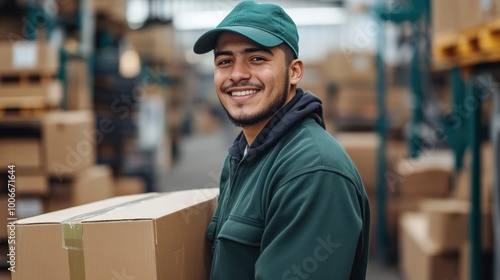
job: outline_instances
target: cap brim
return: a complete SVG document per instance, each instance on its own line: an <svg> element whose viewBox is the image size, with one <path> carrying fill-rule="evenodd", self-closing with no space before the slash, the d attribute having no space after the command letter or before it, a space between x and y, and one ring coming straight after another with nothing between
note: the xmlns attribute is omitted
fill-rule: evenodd
<svg viewBox="0 0 500 280"><path fill-rule="evenodd" d="M253 41L263 46L269 47L273 47L283 43L283 40L265 31L251 27L243 26L227 26L213 29L203 34L195 43L193 49L195 53L200 54L206 53L214 49L218 36L223 32L232 32L237 33L248 38Z"/></svg>

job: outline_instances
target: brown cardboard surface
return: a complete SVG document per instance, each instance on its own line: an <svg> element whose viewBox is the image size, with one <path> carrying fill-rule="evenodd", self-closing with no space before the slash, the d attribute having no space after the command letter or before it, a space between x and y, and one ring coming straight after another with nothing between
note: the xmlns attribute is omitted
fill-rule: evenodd
<svg viewBox="0 0 500 280"><path fill-rule="evenodd" d="M332 51L327 56L324 62L325 79L337 82L344 82L353 81L374 83L376 79L375 57L373 53L365 52L354 52Z"/></svg>
<svg viewBox="0 0 500 280"><path fill-rule="evenodd" d="M60 179L65 176L70 176L87 167L94 164L96 156L96 145L94 119L92 111L81 111L68 111L52 112L45 115L42 122L43 140L43 148L45 153L44 164L49 175L56 176Z"/></svg>
<svg viewBox="0 0 500 280"><path fill-rule="evenodd" d="M0 65L0 73L5 74L13 73L12 74L24 71L29 71L30 73L37 72L41 74L56 74L59 66L59 59L57 47L47 42L37 41L39 42L25 41L21 40L17 41L6 40L8 41L0 41L0 57L2 57L2 62ZM24 60L22 63L17 63L16 56L27 56L27 53L24 53L24 48L28 47L34 54L29 61ZM17 50L19 50L19 55L17 51Z"/></svg>
<svg viewBox="0 0 500 280"><path fill-rule="evenodd" d="M144 28L140 30L127 32L126 39L138 53L143 57L153 60L153 61L167 64L171 64L174 59L174 50L176 45L174 43L174 30L172 25L162 24L164 25L155 25Z"/></svg>
<svg viewBox="0 0 500 280"><path fill-rule="evenodd" d="M119 276L136 277L142 279L207 279L209 269L208 248L205 237L206 228L213 214L215 207L218 189L201 189L158 194L154 193L118 197L18 221L17 230L19 243L16 252L18 260L17 270L13 279L70 279L68 251L62 247L62 236L61 223L78 215L86 214L88 218L81 219L83 242L83 258L86 279L110 279ZM108 207L114 207L112 211L102 211ZM141 203L129 203L141 199ZM95 211L100 211L92 215L88 214Z"/></svg>
<svg viewBox="0 0 500 280"><path fill-rule="evenodd" d="M0 87L0 108L12 108L16 109L21 108L36 109L55 108L59 106L63 93L62 84L57 80L50 80L52 81L30 84L31 83L21 84L5 84Z"/></svg>
<svg viewBox="0 0 500 280"><path fill-rule="evenodd" d="M44 172L38 171L21 171L16 173L16 193L19 195L47 195L49 191L48 179Z"/></svg>
<svg viewBox="0 0 500 280"><path fill-rule="evenodd" d="M66 64L67 85L66 108L69 110L88 110L92 109L91 90L89 87L89 81L87 65L87 61L82 59L69 59Z"/></svg>
<svg viewBox="0 0 500 280"><path fill-rule="evenodd" d="M458 10L457 22L459 30L461 30L477 26L483 22L483 16L481 6L481 0L458 0L455 5Z"/></svg>
<svg viewBox="0 0 500 280"><path fill-rule="evenodd" d="M439 248L427 235L429 224L424 214L418 213L405 213L400 220L400 244L399 248L400 256L400 265L406 280L423 280L446 279L456 279L458 272L458 258L457 254L446 254L440 253Z"/></svg>
<svg viewBox="0 0 500 280"><path fill-rule="evenodd" d="M457 5L458 7L458 1L454 0L432 0L431 8L432 14L432 37L436 38L440 36L450 34L456 32L458 29L459 23L457 22L461 19L457 15L459 11Z"/></svg>
<svg viewBox="0 0 500 280"><path fill-rule="evenodd" d="M468 232L470 209L470 202L451 198L445 199L429 199L425 200L420 203L420 209L427 217L430 223L429 230L429 238L433 240L444 251L457 251L469 238ZM484 211L481 217L482 234L481 237L483 250L488 251L492 250L493 244L493 235L492 216L491 211Z"/></svg>
<svg viewBox="0 0 500 280"><path fill-rule="evenodd" d="M106 165L95 165L84 169L75 174L72 180L60 182L52 182L50 196L47 201L46 206L46 211L49 212L55 211L74 206L92 202L112 197L114 193L114 182L112 176L112 171L110 167Z"/></svg>
<svg viewBox="0 0 500 280"><path fill-rule="evenodd" d="M349 156L354 163L360 174L365 188L369 192L374 192L376 184L376 173L377 151L380 142L377 134L372 132L339 132L334 135L346 151Z"/></svg>
<svg viewBox="0 0 500 280"><path fill-rule="evenodd" d="M5 194L1 194L0 197L0 240L5 240L8 236L7 226L8 210L8 199L9 197Z"/></svg>
<svg viewBox="0 0 500 280"><path fill-rule="evenodd" d="M451 176L453 168L453 155L448 151L430 150L422 149L423 155L414 159L408 158L400 160L397 167L398 191L401 195L406 196L427 197L431 198L444 197L450 195L451 181Z"/></svg>
<svg viewBox="0 0 500 280"><path fill-rule="evenodd" d="M18 168L27 168L36 169L41 168L42 164L41 153L41 147L39 139L7 138L0 138L0 165L4 167L8 165L13 164Z"/></svg>
<svg viewBox="0 0 500 280"><path fill-rule="evenodd" d="M130 195L135 194L144 193L146 189L145 183L143 179L136 177L119 177L115 179L114 186L114 196Z"/></svg>

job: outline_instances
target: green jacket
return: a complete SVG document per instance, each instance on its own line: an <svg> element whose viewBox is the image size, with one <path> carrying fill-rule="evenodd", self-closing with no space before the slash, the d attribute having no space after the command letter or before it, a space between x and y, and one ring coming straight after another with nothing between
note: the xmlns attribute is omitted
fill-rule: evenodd
<svg viewBox="0 0 500 280"><path fill-rule="evenodd" d="M296 96L266 126L243 156L246 145L245 137L240 134L231 148L224 164L221 176L219 204L207 231L208 241L213 242L211 279L222 280L264 279L272 280L287 279L291 280L310 279L365 279L369 242L369 221L370 217L368 201L361 179L354 165L338 142L326 132L323 126L321 102L313 94L298 89Z"/></svg>

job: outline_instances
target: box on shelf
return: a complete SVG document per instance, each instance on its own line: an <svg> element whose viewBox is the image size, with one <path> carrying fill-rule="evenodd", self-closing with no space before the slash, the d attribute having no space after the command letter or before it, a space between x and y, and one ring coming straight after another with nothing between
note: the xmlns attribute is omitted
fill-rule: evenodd
<svg viewBox="0 0 500 280"><path fill-rule="evenodd" d="M7 225L8 221L7 219L9 218L7 208L8 210L8 200L9 198L7 194L1 194L0 197L0 206L2 210L1 212L0 210L0 217L1 221L0 222L0 240L6 240L8 237L8 232Z"/></svg>
<svg viewBox="0 0 500 280"><path fill-rule="evenodd" d="M66 104L66 108L69 110L92 110L92 105L91 92L88 73L87 61L83 59L69 59L66 64L67 85Z"/></svg>
<svg viewBox="0 0 500 280"><path fill-rule="evenodd" d="M406 158L399 161L397 168L398 184L398 192L403 196L426 197L430 198L445 197L450 194L451 182L453 166L453 156L450 151L429 150L427 151L422 151L423 155L414 159L410 158Z"/></svg>
<svg viewBox="0 0 500 280"><path fill-rule="evenodd" d="M90 111L64 111L47 113L43 118L42 125L42 130L43 146L45 157L44 162L47 173L52 176L56 176L60 179L65 176L69 176L95 163L96 159L96 145L95 124L94 114Z"/></svg>
<svg viewBox="0 0 500 280"><path fill-rule="evenodd" d="M59 107L63 94L62 84L58 80L50 79L46 79L35 83L25 83L27 82L2 84L0 87L0 109L38 109L55 108Z"/></svg>
<svg viewBox="0 0 500 280"><path fill-rule="evenodd" d="M125 177L121 176L116 178L114 184L114 194L115 196L119 196L137 194L144 193L146 190L146 188L144 180L138 177Z"/></svg>
<svg viewBox="0 0 500 280"><path fill-rule="evenodd" d="M118 197L17 221L16 271L12 279L68 279L78 276L87 279L108 279L119 276L135 277L143 279L207 279L209 271L209 248L205 236L206 230L216 205L218 189L202 189L165 193L152 193Z"/></svg>
<svg viewBox="0 0 500 280"><path fill-rule="evenodd" d="M26 72L42 74L56 74L59 67L59 55L58 48L49 42L20 40L16 41L12 41L0 41L0 57L2 57L2 62L0 65L0 74L15 74L21 72Z"/></svg>
<svg viewBox="0 0 500 280"><path fill-rule="evenodd" d="M378 135L373 132L337 132L334 136L344 148L358 170L360 174L365 188L368 193L374 193L375 191L377 177L376 176L377 152L380 141Z"/></svg>
<svg viewBox="0 0 500 280"><path fill-rule="evenodd" d="M474 27L482 23L483 21L482 9L481 7L483 0L458 0L454 7L458 9L458 13L456 16L455 14L457 26L459 30L463 30L469 28Z"/></svg>
<svg viewBox="0 0 500 280"><path fill-rule="evenodd" d="M130 43L131 47L143 57L157 63L161 63L169 65L173 63L175 46L174 41L174 30L172 24L159 24L157 25L149 26L141 29L128 32L126 36L126 41Z"/></svg>
<svg viewBox="0 0 500 280"><path fill-rule="evenodd" d="M43 163L42 158L42 149L40 141L36 138L0 138L0 165L5 167L12 164L16 166L16 168L31 169L37 170L42 168Z"/></svg>
<svg viewBox="0 0 500 280"><path fill-rule="evenodd" d="M432 0L431 8L432 14L432 34L433 40L442 36L452 34L458 31L458 23L459 19L457 18L458 10L458 1L454 0Z"/></svg>
<svg viewBox="0 0 500 280"><path fill-rule="evenodd" d="M49 188L48 177L41 171L24 171L20 170L19 172L16 172L16 195L39 195L46 196L49 192Z"/></svg>
<svg viewBox="0 0 500 280"><path fill-rule="evenodd" d="M375 57L373 53L365 52L350 52L337 50L339 51L332 51L328 53L324 63L324 68L325 78L330 81L335 81L336 83L354 81L363 83L374 83L376 79Z"/></svg>
<svg viewBox="0 0 500 280"><path fill-rule="evenodd" d="M456 279L458 272L458 253L446 253L441 251L438 245L429 239L428 232L429 223L424 214L420 213L405 213L400 220L399 248L400 264L405 279L410 280Z"/></svg>
<svg viewBox="0 0 500 280"><path fill-rule="evenodd" d="M426 215L429 222L428 233L430 239L435 243L444 251L458 251L461 247L468 239L468 235L470 208L470 202L466 201L447 198L449 199L429 199L425 200L420 203L420 210ZM488 251L492 249L493 237L493 233L491 212L484 212L481 219L482 223L482 239L483 249Z"/></svg>
<svg viewBox="0 0 500 280"><path fill-rule="evenodd" d="M50 212L70 207L101 200L112 197L114 193L114 183L111 169L106 165L94 165L78 172L69 180L61 181L55 180L51 182L50 191L50 195L46 202L45 211Z"/></svg>

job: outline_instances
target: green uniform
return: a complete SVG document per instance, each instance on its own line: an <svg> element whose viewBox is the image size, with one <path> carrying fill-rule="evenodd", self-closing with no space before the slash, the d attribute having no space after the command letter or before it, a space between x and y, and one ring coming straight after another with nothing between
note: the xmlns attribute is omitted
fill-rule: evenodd
<svg viewBox="0 0 500 280"><path fill-rule="evenodd" d="M269 280L288 279L292 280L309 279L365 279L369 244L369 223L370 217L368 200L360 177L354 165L338 142L326 132L323 126L321 101L311 94L298 89L295 97L279 112L271 120L247 150L244 135L239 135L230 149L221 173L219 204L207 232L207 238L213 243L211 279L220 280L264 279Z"/></svg>

